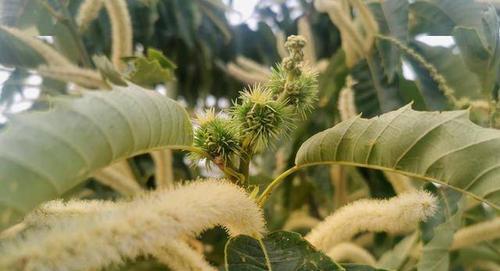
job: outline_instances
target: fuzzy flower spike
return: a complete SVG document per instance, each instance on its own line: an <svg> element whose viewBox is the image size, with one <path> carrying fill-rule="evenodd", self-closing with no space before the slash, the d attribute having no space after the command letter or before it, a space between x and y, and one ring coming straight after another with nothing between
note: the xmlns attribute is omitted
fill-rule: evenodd
<svg viewBox="0 0 500 271"><path fill-rule="evenodd" d="M289 56L284 58L281 64L273 69L268 85L274 95L294 109L294 113L298 114L304 120L307 114L312 110L317 99L318 88L317 75L308 69L304 68L304 55L303 50L306 44L306 40L301 36L295 36L291 35L285 43L285 46L289 52Z"/></svg>
<svg viewBox="0 0 500 271"><path fill-rule="evenodd" d="M356 234L364 231L377 232L383 231L394 234L405 233L414 230L417 226L419 222L425 220L433 215L436 209L436 200L434 196L428 192L424 191L416 191L418 192L405 193L393 198L386 200L360 200L355 202L340 209L328 217L311 231L305 238L320 250L327 251L337 244L350 240Z"/></svg>
<svg viewBox="0 0 500 271"><path fill-rule="evenodd" d="M74 215L75 201L68 206L57 204L57 209L71 209L68 217L61 214L48 216L49 221L41 226L25 230L23 234L0 242L0 270L49 270L53 271L80 270L100 270L104 267L120 264L126 259L133 259L141 255L153 255L165 260L173 270L195 270L190 268L181 268L188 266L203 266L201 256L197 256L186 246L176 241L186 236L194 237L203 231L218 225L224 226L231 236L245 234L260 238L265 230L265 223L261 210L242 188L223 180L208 180L193 182L173 190L162 190L144 195L131 201L104 205L101 211L96 210L96 204L84 204L76 208L80 215ZM82 212L81 208L90 208L89 212ZM163 258L159 253L163 250L167 250Z"/></svg>

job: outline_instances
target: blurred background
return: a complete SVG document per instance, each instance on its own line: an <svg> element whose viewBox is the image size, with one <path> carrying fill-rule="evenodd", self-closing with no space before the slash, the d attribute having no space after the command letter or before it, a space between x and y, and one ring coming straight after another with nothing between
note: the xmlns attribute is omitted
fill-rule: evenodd
<svg viewBox="0 0 500 271"><path fill-rule="evenodd" d="M473 119L478 125L496 127L491 105L498 97L498 71L485 64L495 62L495 54L481 58L456 42L456 26L476 27L481 35L488 31L483 27L484 11L499 8L500 2L464 0L365 1L376 21L380 33L394 38L405 47L382 40L365 40L369 47L372 42L371 63L361 57L354 57L342 37L346 37L336 22L337 17L319 4L309 0L127 0L132 22L135 55L142 56L151 48L159 50L176 66L171 79L148 81L142 85L173 98L183 104L191 115L204 109L214 107L218 111L228 110L232 102L247 85L266 81L273 66L286 56L284 45L287 36L301 34L309 41L304 55L309 67L319 74L319 102L307 121L298 124L292 136L283 140L257 158L251 166L252 185L266 185L279 173L294 165L294 158L298 148L311 135L333 126L345 118L338 103L342 89L350 89L355 107L353 113L371 117L399 108L411 102L416 110L449 110L470 108ZM266 209L270 229L283 229L304 232L332 211L350 201L365 197L386 198L397 194L388 177L379 171L355 168L339 168L323 166L301 171L281 187ZM112 37L108 14L103 10L77 40L72 29L55 15L75 17L81 0L0 0L0 23L22 29L51 45L73 62L94 69L97 65L87 59L94 55L110 55ZM11 39L6 32L0 30L0 124L8 124L9 115L45 107L47 97L71 94L74 84L42 76L35 70L41 61L28 47ZM155 167L149 153L129 159L133 174L144 188L154 189ZM220 172L190 166L183 153L173 153L173 164L175 180L187 180L202 176L219 176ZM66 196L109 199L120 197L117 192L91 178ZM209 260L216 264L223 261L223 246L226 236L220 228L205 233L202 238ZM400 239L378 233L371 238L371 250L377 257ZM496 215L488 206L477 204L470 209L468 224ZM335 195L335 183L338 178L349 181L347 199ZM362 17L355 9L347 11L354 25L362 24ZM482 248L486 257L500 257L498 248ZM155 264L145 261L132 265L130 270L140 270L141 263L150 268ZM454 264L470 260L474 257L467 254ZM452 91L443 90L443 79ZM430 63L436 70L426 68L424 63ZM493 28L493 36L498 36L498 28ZM411 53L416 52L425 62Z"/></svg>

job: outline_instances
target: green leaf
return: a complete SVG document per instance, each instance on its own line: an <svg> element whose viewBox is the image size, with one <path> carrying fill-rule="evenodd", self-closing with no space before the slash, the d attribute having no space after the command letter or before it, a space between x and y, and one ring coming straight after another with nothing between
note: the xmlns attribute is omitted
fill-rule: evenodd
<svg viewBox="0 0 500 271"><path fill-rule="evenodd" d="M391 36L406 44L408 39L408 18L409 6L408 1L391 0L387 0L380 3L371 3L370 7L374 16L378 23L380 34ZM381 57L384 70L389 82L393 81L401 66L400 52L399 48L388 42L383 40L378 40L376 44Z"/></svg>
<svg viewBox="0 0 500 271"><path fill-rule="evenodd" d="M327 256L317 250L297 233L283 231L279 231L270 234L264 238L260 240L245 235L241 235L230 239L226 245L225 252L226 271L262 271L267 270L271 271L290 270L301 270L305 271L320 270L346 270L339 265L335 263Z"/></svg>
<svg viewBox="0 0 500 271"><path fill-rule="evenodd" d="M2 53L0 53L0 64L7 66L11 66L31 68L36 67L41 64L45 63L45 61L40 54L30 47L0 27L0 48L2 48Z"/></svg>
<svg viewBox="0 0 500 271"><path fill-rule="evenodd" d="M52 16L48 11L46 7L43 6L42 1L24 0L3 0L0 6L0 24L6 25L22 29L27 29L31 27L36 27L41 35L49 35L53 33L54 20ZM50 3L51 1L46 1Z"/></svg>
<svg viewBox="0 0 500 271"><path fill-rule="evenodd" d="M310 165L332 163L392 171L413 177L449 186L487 203L496 209L500 209L500 190L498 186L498 180L500 176L500 165L498 161L498 153L500 149L500 131L493 129L483 128L470 121L468 111L426 112L413 111L409 105L398 110L370 119L366 119L358 117L342 122L334 127L321 132L313 136L304 143L299 150L296 157L296 164L299 168Z"/></svg>
<svg viewBox="0 0 500 271"><path fill-rule="evenodd" d="M435 191L433 192L439 195L439 203L436 214L421 225L422 239L424 243L422 254L418 263L418 270L427 271L445 271L449 270L450 260L449 249L453 241L453 237L456 230L460 227L462 215L459 203L462 195L458 192L443 188L436 188L432 184L428 185Z"/></svg>
<svg viewBox="0 0 500 271"><path fill-rule="evenodd" d="M86 92L82 97L57 97L50 99L51 109L46 111L33 111L11 116L7 124L0 133L0 223L0 230L18 221L28 212L42 202L58 197L85 179L96 170L119 160L157 148L173 145L190 145L192 141L192 127L188 116L184 109L174 101L157 93L132 85L128 87L115 87L110 91L100 91Z"/></svg>
<svg viewBox="0 0 500 271"><path fill-rule="evenodd" d="M160 51L150 48L149 48L147 52L147 57L128 57L127 60L131 60L133 67L132 72L128 75L128 79L133 82L137 84L142 86L151 88L158 84L170 81L173 79L173 71L176 67L176 65L163 55Z"/></svg>
<svg viewBox="0 0 500 271"><path fill-rule="evenodd" d="M390 83L387 80L384 76L384 72L379 60L371 61L371 66L365 61L361 61L353 68L351 74L356 83L353 87L355 95L355 103L358 111L364 114L362 116L374 116L383 112L387 112L401 107L404 103L398 89L396 80Z"/></svg>
<svg viewBox="0 0 500 271"><path fill-rule="evenodd" d="M500 57L500 52L498 29L500 28L500 24L494 8L490 6L488 10L484 13L483 20L483 28L479 29L469 27L459 26L455 27L453 34L455 40L460 50L462 56L465 62L471 71L477 74L481 80L483 92L487 95L490 94L494 86L497 74Z"/></svg>
<svg viewBox="0 0 500 271"><path fill-rule="evenodd" d="M121 74L116 70L114 66L105 55L97 55L92 57L92 59L98 69L104 77L114 84L122 86L126 86L128 84L124 80Z"/></svg>
<svg viewBox="0 0 500 271"><path fill-rule="evenodd" d="M343 270L348 271L387 271L386 269L382 269L374 268L370 266L357 264L342 264Z"/></svg>
<svg viewBox="0 0 500 271"><path fill-rule="evenodd" d="M411 32L426 33L430 35L450 35L454 27L458 25L480 29L481 25L481 6L473 0L419 0L412 3L410 7L412 15L415 19L414 26Z"/></svg>
<svg viewBox="0 0 500 271"><path fill-rule="evenodd" d="M457 99L462 97L466 97L470 99L476 99L481 97L481 84L477 76L469 70L460 56L454 53L452 48L448 48L439 46L431 46L418 42L413 42L412 46L428 63L435 67L438 73L445 79L448 86L454 91L454 95ZM428 108L432 110L442 110L446 108L447 100L437 83L431 75L429 69L422 66L422 63L418 63L412 56L405 56L415 73L417 84Z"/></svg>

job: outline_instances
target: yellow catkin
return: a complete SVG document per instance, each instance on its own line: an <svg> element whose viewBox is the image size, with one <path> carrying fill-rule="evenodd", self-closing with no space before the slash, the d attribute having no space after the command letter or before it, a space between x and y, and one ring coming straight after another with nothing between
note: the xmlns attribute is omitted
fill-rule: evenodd
<svg viewBox="0 0 500 271"><path fill-rule="evenodd" d="M173 162L172 151L167 149L161 149L163 150L158 150L150 153L151 156L155 165L155 175L156 187L163 189L169 189L173 187L174 183L174 177L172 164Z"/></svg>
<svg viewBox="0 0 500 271"><path fill-rule="evenodd" d="M107 12L109 16L111 25L112 33L112 51L111 55L112 63L119 69L123 69L124 65L120 58L132 55L133 51L133 38L132 25L130 15L128 11L126 0L106 0L104 3Z"/></svg>
<svg viewBox="0 0 500 271"><path fill-rule="evenodd" d="M311 216L304 210L300 210L292 213L286 222L283 226L283 230L291 231L299 229L308 229L312 228L317 225L320 221L318 219Z"/></svg>
<svg viewBox="0 0 500 271"><path fill-rule="evenodd" d="M417 191L419 192L406 193L387 200L360 200L352 203L341 208L328 217L311 231L305 238L320 250L327 251L335 245L350 240L358 233L367 231L372 232L405 233L414 230L420 221L425 220L433 214L436 208L436 198L429 193L424 191Z"/></svg>
<svg viewBox="0 0 500 271"><path fill-rule="evenodd" d="M304 58L305 62L311 65L315 64L316 60L316 56L314 38L309 21L308 20L306 16L299 18L297 28L298 26L298 34L304 37L308 42L307 46L304 49Z"/></svg>
<svg viewBox="0 0 500 271"><path fill-rule="evenodd" d="M73 65L67 66L40 66L37 70L42 76L58 80L64 81L71 82L84 87L89 88L109 89L110 87L102 78L101 74L95 71L88 69L80 68Z"/></svg>
<svg viewBox="0 0 500 271"><path fill-rule="evenodd" d="M363 264L372 265L376 265L376 259L365 249L353 243L347 242L342 243L338 244L329 250L326 254L336 262L345 262Z"/></svg>
<svg viewBox="0 0 500 271"><path fill-rule="evenodd" d="M153 256L160 262L164 264L169 267L173 271L216 271L217 269L211 266L203 257L199 252L197 252L184 242L177 240L172 240L165 245L162 249L153 253Z"/></svg>
<svg viewBox="0 0 500 271"><path fill-rule="evenodd" d="M496 218L488 221L482 222L463 228L459 230L455 233L453 242L451 248L453 250L459 249L477 244L484 241L497 239L500 238L500 217Z"/></svg>
<svg viewBox="0 0 500 271"><path fill-rule="evenodd" d="M356 63L358 59L364 56L365 52L363 45L365 43L361 34L357 29L350 15L346 10L348 7L347 3L335 1L317 0L314 3L315 8L320 12L324 12L328 13L330 19L339 29L341 33L342 43L342 47L346 53L346 56L353 59L348 63L352 66Z"/></svg>
<svg viewBox="0 0 500 271"><path fill-rule="evenodd" d="M251 59L241 56L236 57L236 63L245 69L252 72L252 73L256 73L261 75L267 78L271 76L271 71L269 68L262 65L256 62Z"/></svg>
<svg viewBox="0 0 500 271"><path fill-rule="evenodd" d="M358 10L359 14L357 18L359 18L362 24L364 31L365 37L363 46L366 53L372 48L376 32L378 34L378 25L372 13L364 2L360 0L350 0L351 5Z"/></svg>
<svg viewBox="0 0 500 271"><path fill-rule="evenodd" d="M384 173L387 178L387 179L391 184L393 188L397 194L401 194L406 192L410 192L416 190L416 189L411 182L410 178L404 175L396 173L390 172L384 172Z"/></svg>
<svg viewBox="0 0 500 271"><path fill-rule="evenodd" d="M22 31L17 29L4 26L0 26L0 29L8 33L37 52L47 63L48 65L65 66L69 66L73 64L70 61L50 46L42 41L29 35Z"/></svg>
<svg viewBox="0 0 500 271"><path fill-rule="evenodd" d="M356 116L357 112L354 99L354 92L352 88L355 83L354 79L350 76L349 75L346 79L345 87L340 91L338 101L338 109L340 116L341 120L344 121L351 118Z"/></svg>
<svg viewBox="0 0 500 271"><path fill-rule="evenodd" d="M103 4L103 0L84 0L79 7L78 12L76 16L76 22L81 31L85 31L93 20L94 20L98 17L99 13L102 8Z"/></svg>
<svg viewBox="0 0 500 271"><path fill-rule="evenodd" d="M268 77L261 75L263 74L257 73L252 73L248 71L233 63L228 63L226 66L226 71L232 76L239 80L248 84L262 83L268 80Z"/></svg>
<svg viewBox="0 0 500 271"><path fill-rule="evenodd" d="M231 236L245 234L256 237L261 237L265 229L262 211L242 188L223 180L198 181L172 190L162 190L141 196L129 202L122 202L102 212L91 212L77 216L63 217L50 223L49 227L41 227L23 232L22 236L0 243L0 270L95 270L113 264L120 264L125 259L133 259L141 255L150 255L159 251L172 240L187 236L195 236L205 230L218 225L224 226Z"/></svg>

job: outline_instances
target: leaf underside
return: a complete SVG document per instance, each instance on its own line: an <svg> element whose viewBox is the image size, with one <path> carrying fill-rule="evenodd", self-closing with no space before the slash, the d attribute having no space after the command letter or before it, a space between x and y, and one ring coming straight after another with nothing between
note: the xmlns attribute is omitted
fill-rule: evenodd
<svg viewBox="0 0 500 271"><path fill-rule="evenodd" d="M500 150L500 131L478 126L470 121L468 111L428 112L421 112L412 110L410 104L398 110L371 119L353 118L315 135L305 142L298 151L296 159L297 166L333 163L357 166L397 172L418 178L443 184L472 196L487 203L496 209L500 209L500 158L498 154Z"/></svg>
<svg viewBox="0 0 500 271"><path fill-rule="evenodd" d="M170 145L190 145L192 140L192 130L188 115L183 108L174 101L155 92L146 90L134 85L127 87L115 87L110 91L86 92L82 97L58 97L50 100L51 106L47 111L33 111L12 116L0 136L0 230L18 221L28 212L42 202L58 197L85 179L94 171L121 159L153 149Z"/></svg>

